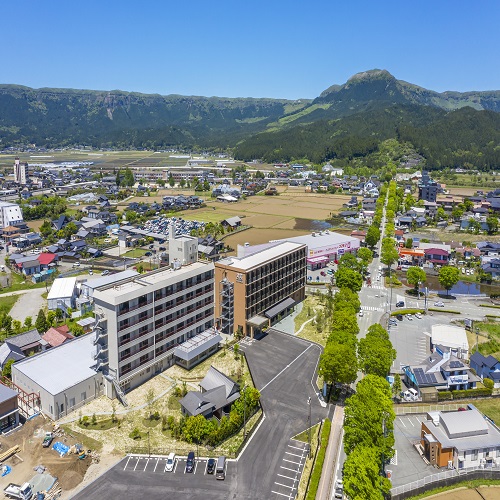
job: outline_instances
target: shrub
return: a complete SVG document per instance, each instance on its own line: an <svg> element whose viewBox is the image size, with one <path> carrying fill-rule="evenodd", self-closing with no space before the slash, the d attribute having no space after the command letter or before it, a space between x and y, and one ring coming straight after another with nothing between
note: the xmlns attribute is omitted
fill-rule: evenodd
<svg viewBox="0 0 500 500"><path fill-rule="evenodd" d="M439 391L438 394L438 398L440 401L443 400L449 400L453 399L453 396L451 392L445 391Z"/></svg>
<svg viewBox="0 0 500 500"><path fill-rule="evenodd" d="M132 430L132 431L129 435L130 438L136 440L141 439L141 434L140 430L137 427Z"/></svg>
<svg viewBox="0 0 500 500"><path fill-rule="evenodd" d="M484 386L488 389L491 390L494 388L494 384L493 380L492 380L488 378L484 378L483 381Z"/></svg>
<svg viewBox="0 0 500 500"><path fill-rule="evenodd" d="M325 419L321 432L319 448L311 475L309 487L307 493L306 500L315 500L317 492L321 475L326 452L326 448L328 443L330 432L331 427L331 423L329 419Z"/></svg>
<svg viewBox="0 0 500 500"><path fill-rule="evenodd" d="M90 424L90 420L88 416L83 416L81 419L81 423L86 427Z"/></svg>

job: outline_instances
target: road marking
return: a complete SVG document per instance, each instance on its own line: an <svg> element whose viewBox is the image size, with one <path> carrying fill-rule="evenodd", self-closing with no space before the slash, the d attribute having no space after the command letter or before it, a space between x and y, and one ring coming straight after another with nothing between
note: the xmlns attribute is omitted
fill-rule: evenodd
<svg viewBox="0 0 500 500"><path fill-rule="evenodd" d="M275 482L274 484L288 488L292 490L297 489L293 486L289 486L281 483Z"/></svg>
<svg viewBox="0 0 500 500"><path fill-rule="evenodd" d="M303 451L305 450L305 448L297 447L298 446L286 445L289 447L297 449Z"/></svg>
<svg viewBox="0 0 500 500"><path fill-rule="evenodd" d="M399 420L402 425L406 428L406 426L401 418Z"/></svg>
<svg viewBox="0 0 500 500"><path fill-rule="evenodd" d="M291 460L285 459L283 458L282 460L286 462L287 462L293 463L299 465L302 463L300 462L295 462Z"/></svg>
<svg viewBox="0 0 500 500"><path fill-rule="evenodd" d="M311 348L313 344L310 344L308 347L293 360L284 368L263 387L260 389L260 393L275 380L286 370L298 359L306 352Z"/></svg>
<svg viewBox="0 0 500 500"><path fill-rule="evenodd" d="M273 489L272 492L273 493L274 493L278 495L284 496L290 499L294 497L291 495L286 494L274 491Z"/></svg>
<svg viewBox="0 0 500 500"><path fill-rule="evenodd" d="M176 471L176 469L179 462L177 458L175 461L175 462L173 470L174 474ZM165 465L165 469L166 471L166 467Z"/></svg>
<svg viewBox="0 0 500 500"><path fill-rule="evenodd" d="M408 418L409 423L413 426L415 426L412 422L410 418Z"/></svg>
<svg viewBox="0 0 500 500"><path fill-rule="evenodd" d="M140 460L140 457L139 459L138 457L137 462L133 470L135 471L138 464Z"/></svg>
<svg viewBox="0 0 500 500"><path fill-rule="evenodd" d="M154 472L155 472L157 467L160 460L159 458L158 458L155 465L153 473Z"/></svg>
<svg viewBox="0 0 500 500"><path fill-rule="evenodd" d="M197 467L198 463L197 459L195 462L194 470L194 474L196 474Z"/></svg>
<svg viewBox="0 0 500 500"><path fill-rule="evenodd" d="M281 466L279 467L293 472L297 472L299 470L295 469L293 469L283 466Z"/></svg>
<svg viewBox="0 0 500 500"><path fill-rule="evenodd" d="M143 470L145 471L149 462L150 459L148 458L146 461L146 462L145 466Z"/></svg>
<svg viewBox="0 0 500 500"><path fill-rule="evenodd" d="M292 455L294 456L303 458L303 454L298 454L290 452L286 452L284 453Z"/></svg>
<svg viewBox="0 0 500 500"><path fill-rule="evenodd" d="M295 481L295 479L289 476L288 476L281 474L277 473L277 476L283 477L291 480Z"/></svg>
<svg viewBox="0 0 500 500"><path fill-rule="evenodd" d="M127 461L123 470L125 470L130 460L131 456L129 456Z"/></svg>

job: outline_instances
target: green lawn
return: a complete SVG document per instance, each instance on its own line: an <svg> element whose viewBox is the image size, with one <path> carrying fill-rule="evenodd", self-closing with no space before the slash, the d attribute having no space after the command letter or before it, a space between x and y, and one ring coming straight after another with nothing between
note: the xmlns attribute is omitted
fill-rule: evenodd
<svg viewBox="0 0 500 500"><path fill-rule="evenodd" d="M122 257L139 258L143 257L148 250L138 248L127 251L124 255L123 253Z"/></svg>
<svg viewBox="0 0 500 500"><path fill-rule="evenodd" d="M10 278L10 286L6 287L0 288L0 293L12 292L17 291L26 290L34 288L41 288L45 287L45 282L40 283L36 283L36 284L31 281L31 277L25 277L16 273L11 273Z"/></svg>
<svg viewBox="0 0 500 500"><path fill-rule="evenodd" d="M218 212L215 210L204 210L199 212L194 212L188 213L184 212L182 216L185 220L194 220L203 222L207 223L211 222L212 223L219 223L227 218L229 214L225 213Z"/></svg>
<svg viewBox="0 0 500 500"><path fill-rule="evenodd" d="M481 322L474 322L474 327L479 329L480 334L479 339L479 349L480 353L486 356L491 355L498 357L500 354L500 323L493 319ZM484 342L484 336L487 336L488 340Z"/></svg>
<svg viewBox="0 0 500 500"><path fill-rule="evenodd" d="M9 296L0 297L0 313L3 313L8 314L16 302L19 296L17 295L11 296L13 295Z"/></svg>

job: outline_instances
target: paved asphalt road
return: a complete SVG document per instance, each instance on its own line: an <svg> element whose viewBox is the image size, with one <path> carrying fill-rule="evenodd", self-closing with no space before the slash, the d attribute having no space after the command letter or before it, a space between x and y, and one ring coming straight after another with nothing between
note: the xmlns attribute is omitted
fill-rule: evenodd
<svg viewBox="0 0 500 500"><path fill-rule="evenodd" d="M199 460L195 474L185 474L183 458L177 465L174 473L164 472L164 458L126 458L113 468L101 476L73 498L80 500L97 498L101 500L146 498L152 500L169 498L198 500L225 499L252 500L294 498L307 452L307 445L290 439L308 426L308 398L311 397L311 421L313 425L332 412L332 408L323 407L312 384L320 351L318 346L271 329L268 334L260 340L249 341L241 343L241 349L245 351L255 384L260 391L265 417L237 462L229 461L226 481L218 481L213 477L204 473L205 461Z"/></svg>

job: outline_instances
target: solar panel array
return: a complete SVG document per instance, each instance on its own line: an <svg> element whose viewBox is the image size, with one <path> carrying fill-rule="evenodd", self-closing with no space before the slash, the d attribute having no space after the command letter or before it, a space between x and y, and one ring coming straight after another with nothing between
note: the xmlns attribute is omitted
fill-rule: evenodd
<svg viewBox="0 0 500 500"><path fill-rule="evenodd" d="M453 369L460 368L464 367L463 363L462 363L459 361L452 361L449 363L449 367Z"/></svg>
<svg viewBox="0 0 500 500"><path fill-rule="evenodd" d="M419 385L437 383L437 381L435 375L431 373L429 374L425 373L422 368L417 368L413 370L418 384Z"/></svg>

